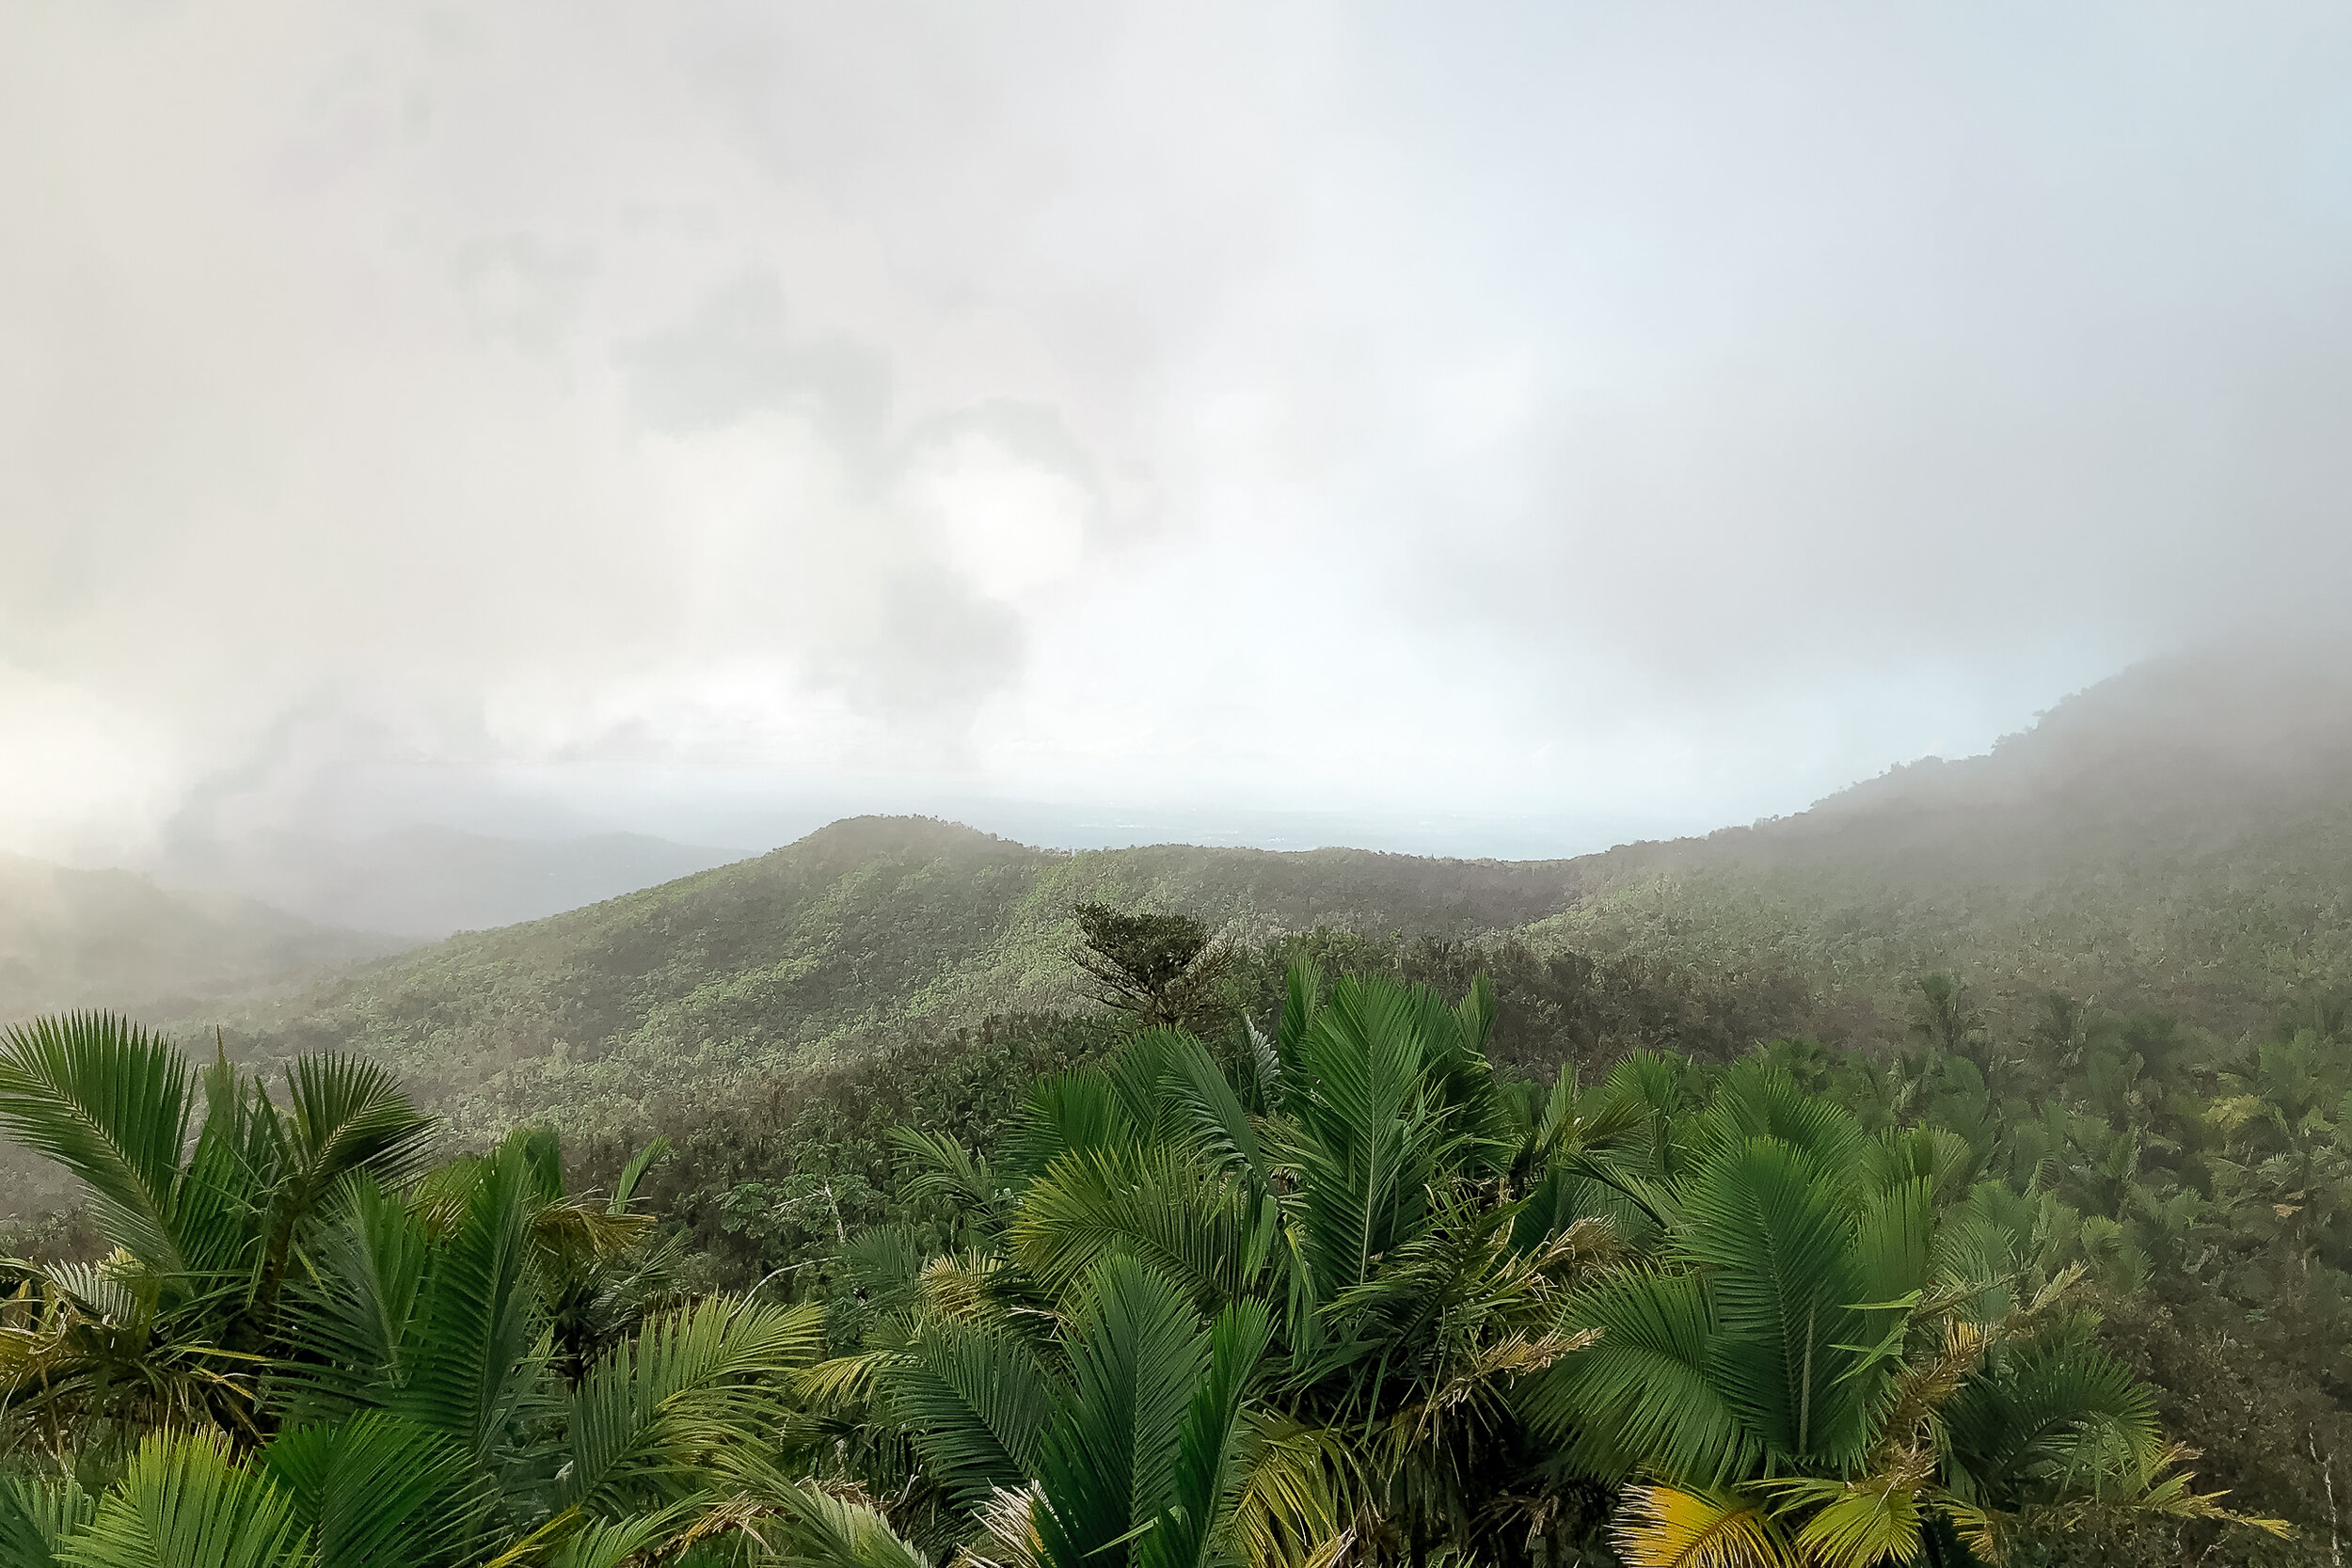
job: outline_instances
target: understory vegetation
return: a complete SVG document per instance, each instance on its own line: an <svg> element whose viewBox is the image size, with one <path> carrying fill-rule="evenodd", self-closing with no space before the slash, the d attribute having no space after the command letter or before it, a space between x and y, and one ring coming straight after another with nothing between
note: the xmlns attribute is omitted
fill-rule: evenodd
<svg viewBox="0 0 2352 1568"><path fill-rule="evenodd" d="M2343 1011L2323 1003L2243 1039L2047 994L2021 1032L1946 974L1918 978L1892 1049L1747 1034L1756 1018L1519 947L1315 934L1232 946L1188 917L1081 904L1075 964L1098 1009L1008 1015L715 1094L571 1140L530 1123L460 1156L380 1065L309 1052L264 1076L101 1016L36 1021L0 1045L0 1124L86 1183L85 1208L19 1235L0 1280L0 1564L856 1564L857 1568L1418 1564L2300 1563L2334 1560L2352 1275L2352 1088ZM1622 1049L1600 1009L1658 1006L1719 1034L1692 1050Z"/></svg>

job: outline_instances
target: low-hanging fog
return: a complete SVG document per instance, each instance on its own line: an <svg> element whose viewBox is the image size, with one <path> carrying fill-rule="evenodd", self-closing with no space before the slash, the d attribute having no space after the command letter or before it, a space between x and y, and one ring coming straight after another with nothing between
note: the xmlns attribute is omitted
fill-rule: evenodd
<svg viewBox="0 0 2352 1568"><path fill-rule="evenodd" d="M629 829L747 847L849 810L943 810L1011 832L1279 838L1288 813L1414 847L1453 821L1487 851L1541 855L1788 811L1903 758L1979 751L2062 696L2151 654L2331 625L2352 563L2352 13L2308 6L1800 6L197 4L21 0L0 18L0 848L91 863L144 860L174 840L278 830L348 835L432 821L520 832Z"/></svg>

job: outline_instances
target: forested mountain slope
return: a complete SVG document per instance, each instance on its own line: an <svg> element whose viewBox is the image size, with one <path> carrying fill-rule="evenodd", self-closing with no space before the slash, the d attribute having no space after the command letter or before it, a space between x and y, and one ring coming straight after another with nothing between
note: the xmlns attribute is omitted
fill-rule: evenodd
<svg viewBox="0 0 2352 1568"><path fill-rule="evenodd" d="M1194 911L1231 942L1263 951L1284 932L1352 929L1421 974L1496 964L1514 1017L1549 1022L1527 1053L1600 1053L1645 1042L1716 1053L1781 1033L1864 1045L1902 1039L1910 988L1923 972L1953 971L2013 1034L2051 989L2118 1009L2158 1005L2227 1036L2266 1028L2352 986L2352 688L2328 661L2203 660L2145 666L2073 699L1985 757L1901 768L1786 820L1551 863L1438 861L1339 849L1298 854L1169 847L1062 855L922 818L845 820L771 854L526 926L461 937L294 996L185 1020L228 1024L232 1043L265 1055L348 1043L382 1055L473 1131L536 1115L626 1110L688 1083L704 1090L745 1073L827 1058L876 1032L969 1025L992 1015L1084 1006L1068 954L1077 900Z"/></svg>
<svg viewBox="0 0 2352 1568"><path fill-rule="evenodd" d="M1865 1036L1889 1026L1888 1004L1927 970L1955 971L1993 1007L2031 1010L2049 989L2120 1007L2157 1006L2226 1034L2270 1026L2281 1013L2327 1004L2352 984L2352 662L2306 652L2152 662L2074 697L1981 758L1915 763L1844 792L1798 816L1675 843L1629 846L1574 863L1574 904L1528 934L1535 942L1718 970L1802 975L1814 994L1800 1026L1823 1035Z"/></svg>
<svg viewBox="0 0 2352 1568"><path fill-rule="evenodd" d="M332 1045L355 1045L391 1062L466 1127L657 1094L688 1077L705 1082L811 1057L865 1031L910 1022L957 1025L1006 1011L1068 1009L1082 1001L1068 959L1071 907L1081 899L1190 909L1238 941L1311 926L1462 937L1517 928L1565 906L1567 879L1561 863L1459 863L1334 848L1299 854L1169 847L1065 855L920 817L844 820L769 855L525 926L464 936L334 982L303 998L267 1001L223 1019L239 1049L269 1055Z"/></svg>

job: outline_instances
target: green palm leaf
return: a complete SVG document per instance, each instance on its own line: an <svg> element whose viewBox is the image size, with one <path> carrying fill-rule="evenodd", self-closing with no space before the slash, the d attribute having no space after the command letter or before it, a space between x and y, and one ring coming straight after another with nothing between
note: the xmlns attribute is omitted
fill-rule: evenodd
<svg viewBox="0 0 2352 1568"><path fill-rule="evenodd" d="M791 1370L815 1364L822 1351L823 1307L812 1302L785 1307L710 1298L648 1321L635 1342L617 1346L594 1366L571 1397L564 1424L569 1458L560 1494L562 1502L602 1513L617 1513L637 1497L671 1500L698 1490L716 1457L755 1454L786 1410L784 1382Z"/></svg>
<svg viewBox="0 0 2352 1568"><path fill-rule="evenodd" d="M1311 960L1298 960L1286 966L1282 1007L1278 1022L1275 1045L1285 1105L1292 1087L1303 1085L1307 1072L1298 1055L1321 1006L1322 977Z"/></svg>
<svg viewBox="0 0 2352 1568"><path fill-rule="evenodd" d="M895 1358L878 1374L886 1408L910 1435L923 1460L964 1509L977 1509L998 1489L1020 1488L1035 1476L1043 1431L1068 1395L1066 1387L1027 1347L1009 1336L954 1323L929 1323L904 1356Z"/></svg>
<svg viewBox="0 0 2352 1568"><path fill-rule="evenodd" d="M1411 995L1399 987L1342 979L1291 1051L1292 1077L1284 1100L1297 1125L1277 1160L1298 1170L1302 1181L1294 1204L1318 1294L1327 1299L1365 1279L1375 1258L1420 1233L1427 1216L1426 1186L1459 1142L1423 1074L1423 1040L1414 1019Z"/></svg>
<svg viewBox="0 0 2352 1568"><path fill-rule="evenodd" d="M1211 1344L1183 1290L1131 1257L1112 1256L1082 1286L1070 1333L1073 1395L1048 1430L1040 1454L1039 1476L1045 1497L1035 1522L1046 1557L1057 1568L1121 1568L1134 1532L1152 1529L1177 1499L1177 1460L1194 1393L1211 1361Z"/></svg>
<svg viewBox="0 0 2352 1568"><path fill-rule="evenodd" d="M120 1481L100 1501L89 1528L67 1539L58 1557L75 1568L294 1568L309 1561L309 1544L292 1497L259 1471L239 1466L230 1459L225 1439L215 1434L164 1434L143 1441Z"/></svg>
<svg viewBox="0 0 2352 1568"><path fill-rule="evenodd" d="M555 1550L545 1559L548 1568L622 1568L628 1564L645 1561L671 1545L687 1521L688 1509L675 1505L649 1513L614 1519L574 1519ZM559 1516L557 1528L565 1527L565 1516Z"/></svg>
<svg viewBox="0 0 2352 1568"><path fill-rule="evenodd" d="M65 1165L90 1187L101 1232L158 1275L179 1275L186 1269L175 1229L182 1160L193 1105L191 1067L168 1041L117 1016L81 1013L12 1026L0 1040L0 1125L24 1145Z"/></svg>
<svg viewBox="0 0 2352 1568"><path fill-rule="evenodd" d="M261 1465L294 1499L298 1519L310 1530L316 1550L316 1568L429 1568L459 1561L480 1526L489 1501L465 1451L454 1440L396 1418L366 1411L345 1423L320 1423L287 1429L262 1450Z"/></svg>
<svg viewBox="0 0 2352 1568"><path fill-rule="evenodd" d="M413 1328L432 1247L424 1222L399 1195L386 1192L362 1173L344 1185L333 1214L313 1242L311 1278L289 1296L285 1324L287 1337L303 1354L282 1373L293 1421L345 1415L354 1407L383 1403L407 1384Z"/></svg>
<svg viewBox="0 0 2352 1568"><path fill-rule="evenodd" d="M299 1057L287 1072L289 1097L288 1132L304 1183L311 1194L323 1197L342 1177L361 1171L386 1186L399 1185L416 1175L430 1149L433 1119L417 1110L389 1070L363 1058L341 1053L318 1053Z"/></svg>
<svg viewBox="0 0 2352 1568"><path fill-rule="evenodd" d="M405 1381L388 1392L385 1402L393 1412L460 1441L477 1464L487 1464L539 1387L548 1354L532 1227L540 1207L523 1152L511 1142L475 1166L448 1236L433 1253L417 1290L415 1318L401 1340Z"/></svg>
<svg viewBox="0 0 2352 1568"><path fill-rule="evenodd" d="M1707 1287L1718 1329L1708 1351L1708 1378L1769 1448L1787 1457L1839 1463L1857 1457L1867 1443L1870 1386L1851 1373L1869 1325L1859 1306L1871 1299L1853 1256L1847 1212L1837 1197L1841 1179L1822 1174L1811 1159L1785 1142L1760 1137L1708 1161L1685 1195L1689 1226L1677 1243L1681 1255L1707 1271Z"/></svg>
<svg viewBox="0 0 2352 1568"><path fill-rule="evenodd" d="M67 1539L87 1526L94 1513L94 1503L70 1475L44 1482L28 1476L0 1476L0 1568L52 1568L62 1560L57 1555Z"/></svg>
<svg viewBox="0 0 2352 1568"><path fill-rule="evenodd" d="M1162 1092L1174 1101L1188 1148L1218 1169L1246 1174L1255 1194L1269 1191L1272 1178L1265 1152L1242 1100L1205 1047L1191 1036L1172 1035L1162 1054Z"/></svg>
<svg viewBox="0 0 2352 1568"><path fill-rule="evenodd" d="M1245 1396L1271 1336L1264 1305L1251 1300L1229 1307L1212 1326L1208 1370L1195 1390L1180 1431L1174 1460L1174 1502L1168 1513L1137 1544L1134 1560L1152 1568L1204 1568L1222 1546L1221 1527L1231 1513L1245 1477Z"/></svg>
<svg viewBox="0 0 2352 1568"><path fill-rule="evenodd" d="M1211 1176L1181 1156L1164 1148L1077 1150L1055 1162L1026 1192L1009 1236L1013 1256L1057 1296L1066 1291L1112 1252L1131 1252L1184 1285L1202 1307L1212 1309L1254 1289L1263 1272L1279 1213L1271 1195L1254 1201L1243 1182Z"/></svg>
<svg viewBox="0 0 2352 1568"><path fill-rule="evenodd" d="M1968 1479L1975 1500L2006 1509L2072 1494L2130 1489L2164 1449L2152 1394L2124 1365L2068 1332L2016 1348L1963 1386L1943 1411L1953 1463Z"/></svg>
<svg viewBox="0 0 2352 1568"><path fill-rule="evenodd" d="M1621 1477L1645 1466L1705 1487L1744 1473L1760 1454L1762 1446L1713 1377L1713 1347L1720 1331L1702 1282L1692 1275L1646 1272L1604 1278L1581 1293L1568 1321L1580 1329L1598 1329L1601 1338L1588 1349L1556 1363L1524 1390L1525 1410L1538 1430L1568 1440L1576 1465L1600 1476Z"/></svg>
<svg viewBox="0 0 2352 1568"><path fill-rule="evenodd" d="M833 1496L811 1482L785 1489L777 1497L777 1514L783 1528L783 1550L770 1560L780 1568L931 1568L927 1555L899 1537L879 1512L867 1504Z"/></svg>
<svg viewBox="0 0 2352 1568"><path fill-rule="evenodd" d="M1806 1156L1814 1169L1844 1182L1862 1170L1867 1141L1852 1115L1832 1100L1806 1094L1786 1069L1751 1055L1732 1066L1697 1121L1693 1132L1703 1148L1719 1153L1733 1151L1757 1139L1770 1139Z"/></svg>
<svg viewBox="0 0 2352 1568"><path fill-rule="evenodd" d="M1915 1561L1921 1551L1929 1516L1916 1484L1917 1478L1883 1474L1865 1476L1850 1481L1820 1478L1786 1478L1757 1481L1756 1485L1772 1498L1772 1512L1782 1525L1802 1514L1793 1537L1808 1568L1879 1568L1882 1564Z"/></svg>
<svg viewBox="0 0 2352 1568"><path fill-rule="evenodd" d="M1070 1152L1131 1145L1138 1132L1107 1075L1089 1069L1039 1079L1008 1136L1009 1164L1019 1176L1033 1177Z"/></svg>

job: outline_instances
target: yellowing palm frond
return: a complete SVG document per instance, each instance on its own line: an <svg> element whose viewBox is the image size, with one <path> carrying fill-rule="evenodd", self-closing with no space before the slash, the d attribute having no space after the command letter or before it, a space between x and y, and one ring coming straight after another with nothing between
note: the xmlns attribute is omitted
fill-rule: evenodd
<svg viewBox="0 0 2352 1568"><path fill-rule="evenodd" d="M1231 1533L1235 1552L1247 1568L1328 1568L1353 1541L1347 1523L1355 1514L1364 1485L1355 1446L1343 1434L1327 1428L1310 1427L1287 1416L1263 1415L1251 1423L1248 1459L1234 1506Z"/></svg>
<svg viewBox="0 0 2352 1568"><path fill-rule="evenodd" d="M1911 1562L1918 1554L1928 1515L1919 1496L1925 1466L1845 1482L1811 1477L1756 1482L1774 1498L1774 1512L1784 1525L1794 1514L1805 1514L1793 1538L1801 1559L1816 1568L1879 1568L1883 1564Z"/></svg>
<svg viewBox="0 0 2352 1568"><path fill-rule="evenodd" d="M1631 1568L1805 1568L1802 1559L1789 1550L1756 1500L1733 1495L1690 1490L1655 1482L1631 1485L1624 1493L1617 1520L1611 1530L1613 1545Z"/></svg>

